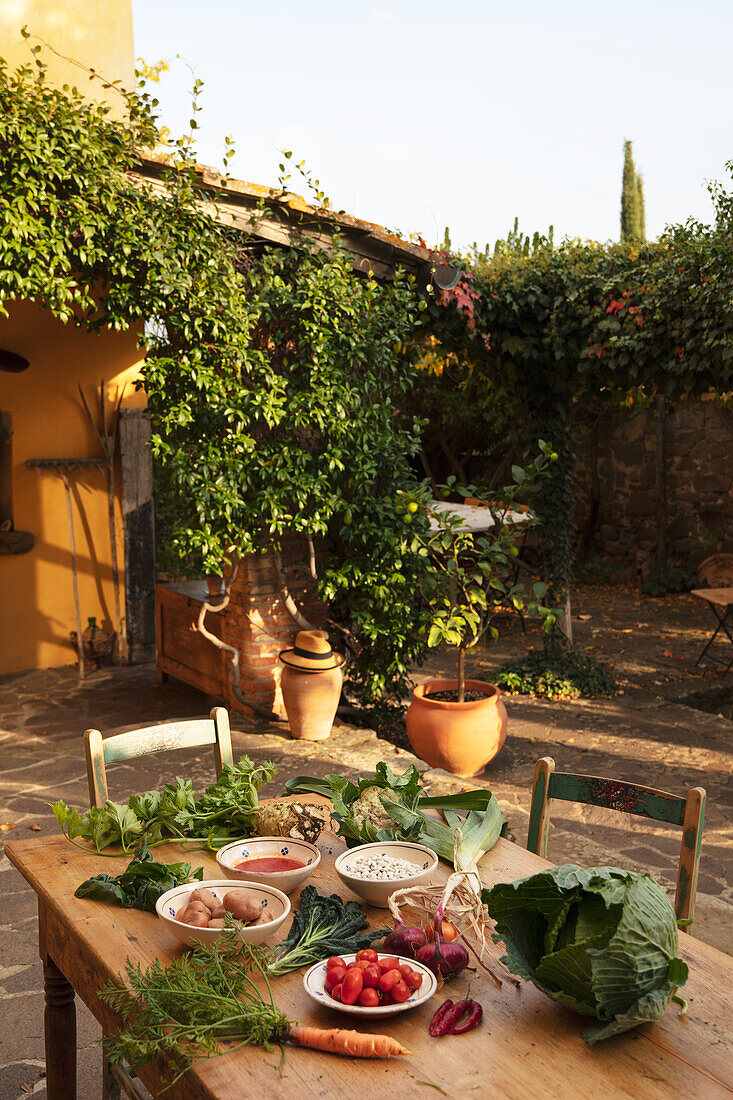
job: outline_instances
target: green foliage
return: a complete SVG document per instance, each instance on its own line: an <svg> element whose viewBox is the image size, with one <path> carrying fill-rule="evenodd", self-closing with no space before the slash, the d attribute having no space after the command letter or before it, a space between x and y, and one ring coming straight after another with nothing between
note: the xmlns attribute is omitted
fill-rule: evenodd
<svg viewBox="0 0 733 1100"><path fill-rule="evenodd" d="M642 176L636 171L633 158L632 142L627 140L624 144L624 161L622 181L621 210L621 244L628 245L644 242L646 238L645 227L645 212Z"/></svg>
<svg viewBox="0 0 733 1100"><path fill-rule="evenodd" d="M435 529L415 537L421 549L426 553L426 571L424 586L429 608L428 647L434 647L442 643L457 647L459 654L459 702L463 693L464 669L462 658L466 649L476 644L487 633L495 640L499 633L492 625L493 616L503 606L509 605L519 610L526 608L529 615L542 617L548 630L557 618L555 612L541 602L548 591L543 581L535 583L529 593L515 575L518 529L511 519L511 513L525 507L519 500L534 488L534 482L558 459L550 444L540 440L538 454L526 467L512 466L513 481L501 490L500 503L491 504L492 527L486 532L476 533L465 527L461 517L450 513L445 506L436 505L430 508L429 514ZM486 494L475 486L460 486L461 495L482 499ZM455 479L449 479L444 491L455 491ZM527 510L527 524L533 521L533 514Z"/></svg>
<svg viewBox="0 0 733 1100"><path fill-rule="evenodd" d="M591 559L575 569L575 579L585 584L602 586L613 584L619 571L619 566L597 559Z"/></svg>
<svg viewBox="0 0 733 1100"><path fill-rule="evenodd" d="M697 572L694 567L665 564L652 566L647 576L640 586L642 593L653 596L688 591L697 586L698 582Z"/></svg>
<svg viewBox="0 0 733 1100"><path fill-rule="evenodd" d="M496 677L497 684L509 693L543 696L553 699L568 699L612 694L617 689L612 670L606 665L596 661L576 647L569 647L556 642L552 645L529 653L525 657L508 661L501 666Z"/></svg>
<svg viewBox="0 0 733 1100"><path fill-rule="evenodd" d="M402 414L415 378L409 339L423 306L412 279L400 273L387 285L354 274L349 255L335 238L327 253L304 238L302 247L254 251L245 234L225 230L216 220L216 193L204 188L190 133L169 144L171 162L157 190L132 177L141 148L154 148L160 137L153 101L143 93L122 93L127 111L124 121L111 120L107 107L88 102L75 89L55 90L45 83L40 59L37 74L27 68L11 75L0 62L0 221L0 312L15 298L34 298L61 320L99 330L149 326L143 377L152 417L161 564L168 573L193 570L221 574L237 554L278 548L283 534L301 533L318 540L321 593L354 653L352 684L362 699L373 702L389 691L407 693L407 668L423 651L413 591L422 565L405 540L405 525L382 501L411 480L410 459L418 450L420 423L413 414ZM200 81L193 86L192 133L196 129Z"/></svg>

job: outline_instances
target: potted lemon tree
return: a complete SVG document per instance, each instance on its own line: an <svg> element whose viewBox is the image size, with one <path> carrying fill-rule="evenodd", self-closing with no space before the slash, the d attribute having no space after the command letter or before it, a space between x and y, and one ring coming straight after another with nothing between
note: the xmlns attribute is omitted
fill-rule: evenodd
<svg viewBox="0 0 733 1100"><path fill-rule="evenodd" d="M542 603L548 588L539 580L528 588L519 581L516 568L517 542L527 525L537 522L531 508L519 501L531 491L543 470L555 457L550 445L540 440L538 456L527 467L512 466L513 482L502 489L500 499L486 503L487 516L480 532L473 529L468 519L445 503L427 505L431 530L419 535L427 566L423 591L429 604L428 647L446 644L456 649L456 678L433 680L415 687L407 716L407 735L416 754L428 763L466 778L478 774L501 748L506 736L506 712L498 686L466 677L466 652L484 638L495 639L499 636L492 620L499 609L510 605L542 618L548 631L556 620L556 612ZM471 498L489 496L472 486L457 487L451 478L443 490Z"/></svg>

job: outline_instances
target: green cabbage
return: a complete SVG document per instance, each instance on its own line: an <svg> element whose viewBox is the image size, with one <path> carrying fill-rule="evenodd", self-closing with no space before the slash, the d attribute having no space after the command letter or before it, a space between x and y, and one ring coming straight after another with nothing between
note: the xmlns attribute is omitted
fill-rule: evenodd
<svg viewBox="0 0 733 1100"><path fill-rule="evenodd" d="M671 998L685 1006L674 992L687 980L688 968L678 956L678 930L674 910L663 888L648 874L637 874L610 867L585 869L568 864L483 891L482 897L496 923L495 941L503 940L508 952L502 960L510 970L531 982L558 1003L600 1021L584 1029L583 1038L590 1044L663 1016Z"/></svg>

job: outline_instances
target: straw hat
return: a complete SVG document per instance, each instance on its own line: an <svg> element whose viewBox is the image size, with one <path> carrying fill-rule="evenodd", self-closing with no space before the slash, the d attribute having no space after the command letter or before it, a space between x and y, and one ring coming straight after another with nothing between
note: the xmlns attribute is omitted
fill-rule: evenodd
<svg viewBox="0 0 733 1100"><path fill-rule="evenodd" d="M282 662L296 668L315 672L328 670L336 668L343 664L344 658L333 651L324 631L302 631L297 633L294 647L282 651L279 656Z"/></svg>

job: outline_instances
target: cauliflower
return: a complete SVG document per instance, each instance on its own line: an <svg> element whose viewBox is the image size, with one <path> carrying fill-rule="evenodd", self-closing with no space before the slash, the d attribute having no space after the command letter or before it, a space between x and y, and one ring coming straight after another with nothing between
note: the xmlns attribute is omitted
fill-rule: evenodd
<svg viewBox="0 0 733 1100"><path fill-rule="evenodd" d="M384 808L380 799L381 794L391 802L400 802L400 797L394 791L376 786L367 788L358 799L353 802L349 808L351 817L359 828L367 822L377 830L395 828L395 823Z"/></svg>

